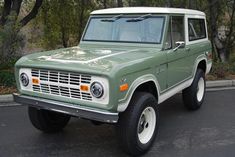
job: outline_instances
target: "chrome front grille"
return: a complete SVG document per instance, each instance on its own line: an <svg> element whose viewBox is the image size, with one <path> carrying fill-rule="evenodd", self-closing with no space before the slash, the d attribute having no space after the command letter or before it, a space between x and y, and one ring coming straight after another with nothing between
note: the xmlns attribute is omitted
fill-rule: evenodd
<svg viewBox="0 0 235 157"><path fill-rule="evenodd" d="M52 70L32 69L31 72L32 78L36 78L40 80L40 84L33 84L32 88L34 92L38 92L48 94L60 96L64 97L68 97L78 99L87 100L92 101L92 97L90 93L91 92L84 92L80 91L80 85L83 84L90 85L91 83L91 76L89 75L80 74L67 72L57 71Z"/></svg>

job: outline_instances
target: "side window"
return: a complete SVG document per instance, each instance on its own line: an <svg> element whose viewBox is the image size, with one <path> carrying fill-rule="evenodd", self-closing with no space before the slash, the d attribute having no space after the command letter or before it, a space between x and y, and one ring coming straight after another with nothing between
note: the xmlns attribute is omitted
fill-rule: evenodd
<svg viewBox="0 0 235 157"><path fill-rule="evenodd" d="M172 41L173 43L172 44L174 49L177 45L176 44L176 42L182 41L185 41L184 28L184 17L182 16L173 16L172 19L172 24L171 22L172 28Z"/></svg>
<svg viewBox="0 0 235 157"><path fill-rule="evenodd" d="M183 41L185 41L184 28L184 17L182 16L172 16L170 19L170 21L167 34L167 38L165 44L165 49L169 49L177 47L176 42Z"/></svg>
<svg viewBox="0 0 235 157"><path fill-rule="evenodd" d="M206 38L205 20L203 19L188 19L188 27L189 37L189 41L192 41L201 39Z"/></svg>

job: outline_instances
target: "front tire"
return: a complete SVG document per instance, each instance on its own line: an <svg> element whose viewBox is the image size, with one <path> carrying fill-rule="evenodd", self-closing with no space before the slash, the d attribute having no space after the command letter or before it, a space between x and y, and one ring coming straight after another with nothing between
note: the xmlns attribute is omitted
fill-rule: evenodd
<svg viewBox="0 0 235 157"><path fill-rule="evenodd" d="M123 149L126 152L131 155L136 156L141 155L148 151L149 149L152 145L157 134L158 130L159 116L159 112L157 102L154 96L151 94L143 92L136 92L133 96L131 101L128 107L125 112L121 113L119 119L117 126L117 131L119 139L120 145Z"/></svg>
<svg viewBox="0 0 235 157"><path fill-rule="evenodd" d="M61 131L67 124L69 121L71 116L64 114L56 112L40 109L34 108L36 107L28 107L28 113L30 120L34 127L44 132L49 133L53 133Z"/></svg>
<svg viewBox="0 0 235 157"><path fill-rule="evenodd" d="M197 71L193 82L190 87L189 87L184 90L183 91L183 100L186 107L187 108L190 110L196 110L200 108L204 100L205 92L205 74L203 70L201 69L197 69Z"/></svg>

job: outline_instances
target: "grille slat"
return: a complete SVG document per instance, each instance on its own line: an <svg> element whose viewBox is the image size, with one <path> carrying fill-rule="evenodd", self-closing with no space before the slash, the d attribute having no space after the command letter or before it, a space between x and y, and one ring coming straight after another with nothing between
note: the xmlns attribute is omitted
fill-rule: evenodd
<svg viewBox="0 0 235 157"><path fill-rule="evenodd" d="M33 91L48 94L55 95L63 97L67 97L77 99L92 101L92 97L90 93L81 92L79 88L81 87L79 87L81 83L86 84L91 84L91 76L82 74L79 74L67 72L54 71L37 69L32 69L31 73L32 77L36 77L42 82L38 85L33 85Z"/></svg>
<svg viewBox="0 0 235 157"><path fill-rule="evenodd" d="M39 92L40 92L40 86L38 85L33 85L33 90Z"/></svg>

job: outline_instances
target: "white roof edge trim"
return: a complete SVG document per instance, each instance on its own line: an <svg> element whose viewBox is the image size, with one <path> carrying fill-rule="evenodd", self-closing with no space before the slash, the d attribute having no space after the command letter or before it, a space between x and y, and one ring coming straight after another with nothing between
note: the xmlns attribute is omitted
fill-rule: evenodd
<svg viewBox="0 0 235 157"><path fill-rule="evenodd" d="M198 15L205 16L205 13L197 10L186 9L180 8L171 8L153 7L124 7L122 8L110 8L106 9L96 10L92 12L91 11L91 15L106 14L132 14L153 13L159 13L168 14L173 13L177 14L194 15Z"/></svg>

